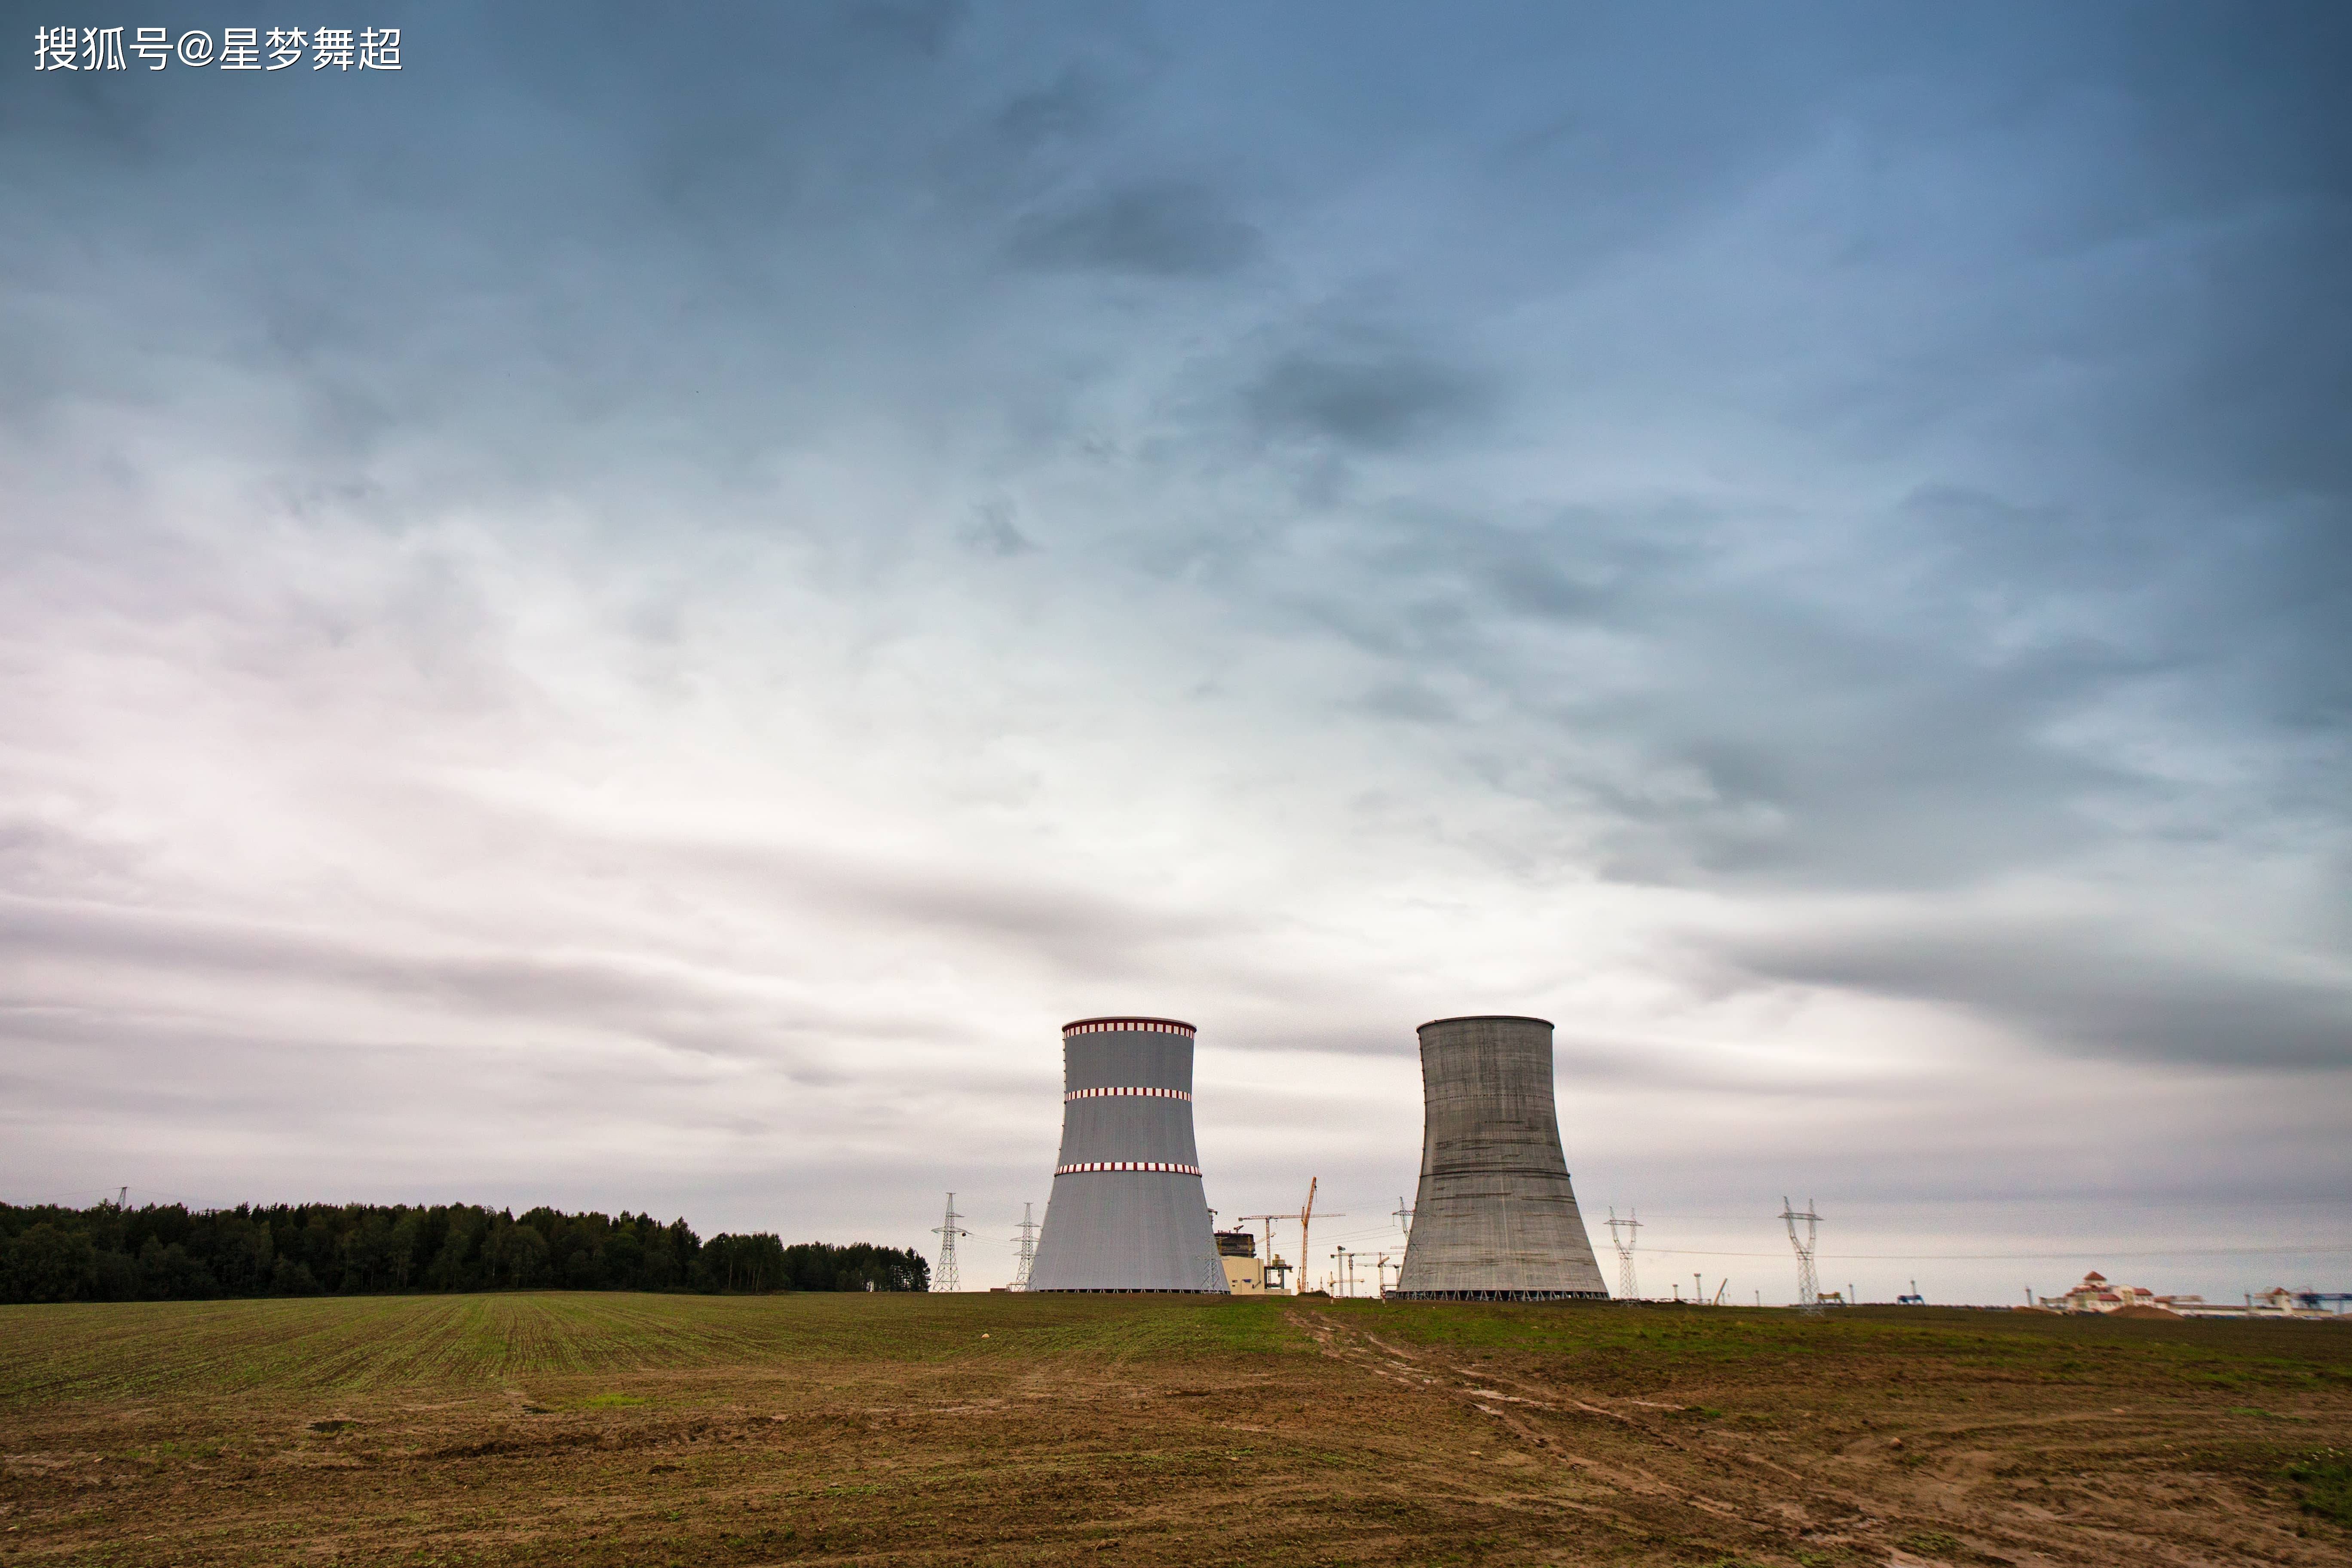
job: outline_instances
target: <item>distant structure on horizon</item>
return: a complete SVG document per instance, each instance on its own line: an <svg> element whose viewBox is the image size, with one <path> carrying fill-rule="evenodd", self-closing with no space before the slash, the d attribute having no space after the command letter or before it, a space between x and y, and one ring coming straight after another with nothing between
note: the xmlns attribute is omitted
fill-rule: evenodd
<svg viewBox="0 0 2352 1568"><path fill-rule="evenodd" d="M2040 1308L2064 1312L2105 1314L2132 1311L2137 1314L2220 1318L2338 1316L2337 1307L2352 1303L2352 1292L2325 1292L2311 1289L2297 1291L2282 1286L2246 1294L2242 1304L2208 1302L2197 1294L2159 1295L2141 1286L2115 1285L2095 1269L2062 1296L2037 1298Z"/></svg>
<svg viewBox="0 0 2352 1568"><path fill-rule="evenodd" d="M1066 1076L1062 1137L1047 1212L1026 1285L1032 1292L1228 1291L1227 1275L1206 1205L1192 1118L1194 1026L1175 1020L1146 1017L1096 1017L1066 1024L1063 1032Z"/></svg>
<svg viewBox="0 0 2352 1568"><path fill-rule="evenodd" d="M1609 1298L1574 1195L1559 1134L1553 1080L1552 1026L1548 1020L1513 1016L1468 1016L1437 1020L1419 1026L1425 1110L1423 1157L1404 1260L1391 1297L1410 1300L1533 1300Z"/></svg>

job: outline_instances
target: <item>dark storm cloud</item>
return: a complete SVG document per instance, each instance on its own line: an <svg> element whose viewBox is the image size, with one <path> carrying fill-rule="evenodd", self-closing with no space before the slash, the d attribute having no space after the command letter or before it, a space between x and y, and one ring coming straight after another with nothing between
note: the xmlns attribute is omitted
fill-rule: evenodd
<svg viewBox="0 0 2352 1568"><path fill-rule="evenodd" d="M2118 922L1921 917L1881 921L1864 930L1833 930L1749 941L1728 950L1763 976L1924 1001L1955 1004L2021 1030L2027 1037L2069 1053L2187 1064L2217 1069L2352 1069L2352 976L2329 963L2238 961L2207 943L2167 942Z"/></svg>
<svg viewBox="0 0 2352 1568"><path fill-rule="evenodd" d="M396 944L319 934L262 923L71 903L0 899L0 934L21 961L37 956L114 971L170 972L289 989L345 990L472 1014L564 1023L636 1037L683 1050L726 1055L772 1051L778 1036L803 1037L831 1020L793 1017L730 992L715 979L634 954L553 955L530 952L398 951ZM18 980L19 1026L39 1034L38 983ZM121 1030L134 1038L141 1031L134 1021Z"/></svg>
<svg viewBox="0 0 2352 1568"><path fill-rule="evenodd" d="M383 80L288 73L250 94L215 73L52 84L0 100L0 152L34 230L105 252L109 265L71 283L54 245L13 251L17 310L0 310L0 341L13 365L0 395L34 409L78 395L152 396L171 389L79 313L31 308L58 284L195 363L232 364L299 389L298 437L281 454L289 468L364 464L397 443L467 493L498 478L539 493L597 466L671 458L727 477L812 423L811 404L839 409L844 388L911 378L919 350L950 355L976 256L1039 186L1018 144L971 135L1009 97L1007 82L948 62L964 13L958 5L852 5L803 13L722 4L684 26L651 27L619 6L475 13L446 6L399 7L412 53L404 74ZM85 201L93 186L141 193L134 200Z"/></svg>
<svg viewBox="0 0 2352 1568"><path fill-rule="evenodd" d="M467 1014L560 1023L702 1053L803 1058L818 1041L841 1036L894 1037L922 1032L908 1016L855 1018L822 1005L787 1005L747 993L743 974L643 951L539 951L525 943L440 943L382 935L365 939L255 921L126 908L74 897L0 899L0 942L22 960L38 956L107 971L166 971L299 990L351 991ZM1014 959L1093 980L1150 975L1169 952L1235 932L1229 912L1183 910L1030 869L999 874L804 851L733 847L718 853L667 843L584 836L499 812L486 819L509 845L530 844L543 863L572 865L638 860L673 887L711 886L753 896L774 921L817 912L828 925L864 921L876 931L924 931L929 943L978 941ZM102 888L131 881L123 850L35 826L0 833L0 863L19 890L42 881ZM5 997L27 1005L47 993L35 984Z"/></svg>
<svg viewBox="0 0 2352 1568"><path fill-rule="evenodd" d="M2205 238L2205 275L2180 279L2170 340L2182 351L2182 374L2126 390L2136 435L2131 456L2238 497L2290 490L2342 504L2352 487L2352 445L2342 440L2340 411L2352 403L2352 297L2336 282L2352 239L2352 116L2344 109L2340 63L2352 53L2352 15L2340 6L2299 4L2256 19L2186 6L2162 11L2124 32L2118 83L2129 95L2145 156L2135 163L2142 236Z"/></svg>
<svg viewBox="0 0 2352 1568"><path fill-rule="evenodd" d="M1504 773L1595 736L1641 763L1601 772L1572 763L1549 774L1561 795L1601 806L1617 873L1635 879L1815 888L1938 888L1996 877L2114 841L2123 816L2220 838L2281 808L2343 822L2347 802L2324 784L2352 734L2343 691L2352 647L2340 605L2347 550L2326 506L2290 502L2231 517L2156 492L2102 503L2017 500L1944 482L1817 519L1781 504L1746 514L1719 503L1580 505L1501 520L1455 504L1397 503L1356 517L1286 589L1297 609L1393 668L1376 693L1425 689L1434 669L1517 714ZM2218 749L2261 760L2262 784L2216 775L2188 758ZM2154 750L2101 741L2102 731L2156 721L2175 733Z"/></svg>
<svg viewBox="0 0 2352 1568"><path fill-rule="evenodd" d="M1955 640L1983 635L1999 616L2023 623L2037 614L2070 615L2105 647L2107 672L2181 683L2181 700L2204 704L2200 723L2229 731L2274 727L2280 733L2352 739L2352 642L2341 608L2352 600L2352 489L2328 493L2295 489L2260 500L2231 479L2210 500L2151 493L2121 504L2020 504L1978 489L1930 485L1912 493L1893 514L1887 542L1942 590L1917 599L1937 634Z"/></svg>
<svg viewBox="0 0 2352 1568"><path fill-rule="evenodd" d="M1236 271L1256 258L1260 248L1259 232L1234 214L1220 195L1201 184L1181 181L1158 181L1107 191L1023 219L1014 229L1010 253L1024 265L1049 268L1084 268L1172 278L1212 278Z"/></svg>
<svg viewBox="0 0 2352 1568"><path fill-rule="evenodd" d="M1236 931L1230 911L1191 911L1157 905L1143 889L1129 898L1032 867L1002 875L800 852L731 849L717 855L664 848L656 852L697 866L703 874L764 890L780 901L800 902L921 930L950 931L1062 965L1072 973L1142 973L1169 948Z"/></svg>
<svg viewBox="0 0 2352 1568"><path fill-rule="evenodd" d="M1373 451L1395 451L1453 432L1491 409L1494 391L1482 378L1459 365L1374 333L1341 333L1276 355L1244 389L1244 402L1249 416L1275 436L1322 441Z"/></svg>
<svg viewBox="0 0 2352 1568"><path fill-rule="evenodd" d="M1374 689L1375 706L1393 709L1395 693L1427 690L1402 672L1442 668L1515 713L1498 779L1589 734L1637 746L1642 767L1561 779L1562 787L1606 808L1622 874L1646 881L1721 878L1785 885L1914 886L1983 875L1990 868L2049 855L2079 839L2085 826L2075 803L2091 791L2138 787L2132 773L2046 744L2042 729L2142 668L2126 651L2070 637L1984 659L1901 623L1813 605L1732 562L1725 521L1688 512L1611 517L1582 508L1510 529L1468 516L1410 512L1357 535L1355 567L1305 598L1309 613L1401 672ZM1626 678L1594 679L1593 659L1608 648ZM1366 588L1367 580L1411 584L1403 595ZM1401 716L1429 717L1426 703L1398 709Z"/></svg>
<svg viewBox="0 0 2352 1568"><path fill-rule="evenodd" d="M996 129L1017 146L1033 147L1055 140L1075 139L1101 128L1110 117L1103 88L1089 74L1072 68L1046 87L1016 94L995 116Z"/></svg>
<svg viewBox="0 0 2352 1568"><path fill-rule="evenodd" d="M2093 827L2083 799L2097 792L2135 793L2146 786L2130 772L2045 742L2043 729L2116 677L2115 662L2093 650L2053 649L1989 669L1936 658L1907 643L1752 616L1723 605L1710 641L1717 675L1703 690L1649 704L1620 702L1561 712L1560 722L1632 721L1645 706L1652 756L1660 769L1689 779L1692 794L1679 801L1612 789L1630 859L1673 881L1687 876L1790 886L1933 889L2066 853Z"/></svg>

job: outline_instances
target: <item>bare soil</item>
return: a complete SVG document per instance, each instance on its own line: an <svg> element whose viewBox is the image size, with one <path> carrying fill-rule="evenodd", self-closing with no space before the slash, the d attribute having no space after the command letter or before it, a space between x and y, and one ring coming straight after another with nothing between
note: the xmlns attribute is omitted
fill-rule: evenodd
<svg viewBox="0 0 2352 1568"><path fill-rule="evenodd" d="M1990 1311L1861 1310L1824 1314L1634 1306L1528 1307L995 1296L720 1299L554 1294L0 1308L0 1564L1009 1563L1832 1564L2352 1563L2352 1533L2294 1474L2352 1447L2352 1325L2095 1321Z"/></svg>

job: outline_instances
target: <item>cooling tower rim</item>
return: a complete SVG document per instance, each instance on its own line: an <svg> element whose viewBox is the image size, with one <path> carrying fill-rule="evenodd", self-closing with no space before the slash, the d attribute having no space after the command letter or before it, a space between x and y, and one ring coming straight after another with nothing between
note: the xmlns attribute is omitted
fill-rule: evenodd
<svg viewBox="0 0 2352 1568"><path fill-rule="evenodd" d="M1065 1037L1080 1032L1116 1032L1110 1026L1137 1026L1139 1032L1174 1032L1194 1037L1198 1031L1193 1024L1177 1019L1147 1016L1105 1016L1076 1019L1064 1025L1061 1029Z"/></svg>
<svg viewBox="0 0 2352 1568"><path fill-rule="evenodd" d="M1451 1016L1431 1020L1417 1026L1416 1034L1443 1025L1474 1023L1522 1023L1538 1025L1549 1030L1556 1026L1552 1020L1528 1016L1507 1015L1470 1015Z"/></svg>

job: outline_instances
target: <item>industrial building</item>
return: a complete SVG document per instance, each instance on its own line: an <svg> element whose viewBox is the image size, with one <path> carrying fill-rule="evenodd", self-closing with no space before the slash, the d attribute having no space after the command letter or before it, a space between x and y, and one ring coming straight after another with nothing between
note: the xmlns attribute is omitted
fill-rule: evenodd
<svg viewBox="0 0 2352 1568"><path fill-rule="evenodd" d="M1228 1290L1236 1295L1261 1295L1269 1293L1268 1270L1264 1260L1258 1259L1256 1237L1245 1229L1215 1232L1215 1240Z"/></svg>
<svg viewBox="0 0 2352 1568"><path fill-rule="evenodd" d="M1063 1131L1046 1215L1027 1282L1029 1291L1137 1291L1229 1292L1228 1277L1206 1205L1192 1119L1192 1065L1196 1030L1189 1024L1163 1017L1095 1017L1064 1026L1065 1084Z"/></svg>
<svg viewBox="0 0 2352 1568"><path fill-rule="evenodd" d="M1609 1296L1575 1199L1559 1138L1554 1094L1552 1026L1548 1020L1512 1016L1468 1016L1435 1020L1419 1027L1425 1115L1423 1157L1405 1257L1391 1299L1496 1300L1605 1300Z"/></svg>

